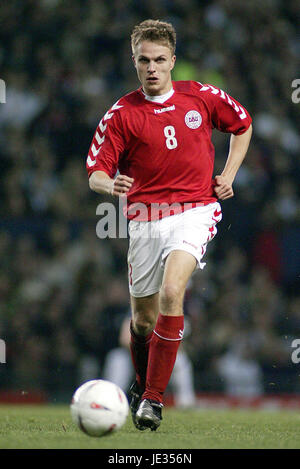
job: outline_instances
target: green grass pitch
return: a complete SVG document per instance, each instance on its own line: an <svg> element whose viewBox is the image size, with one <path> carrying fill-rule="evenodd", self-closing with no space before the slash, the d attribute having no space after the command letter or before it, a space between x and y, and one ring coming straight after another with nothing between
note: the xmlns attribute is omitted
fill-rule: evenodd
<svg viewBox="0 0 300 469"><path fill-rule="evenodd" d="M221 410L191 410L181 411L171 408L165 408L161 427L155 432L148 431L141 432L135 429L129 415L125 425L118 432L99 438L90 437L81 432L72 421L68 406L52 405L0 405L0 449L159 449L300 449L300 412L296 411Z"/></svg>

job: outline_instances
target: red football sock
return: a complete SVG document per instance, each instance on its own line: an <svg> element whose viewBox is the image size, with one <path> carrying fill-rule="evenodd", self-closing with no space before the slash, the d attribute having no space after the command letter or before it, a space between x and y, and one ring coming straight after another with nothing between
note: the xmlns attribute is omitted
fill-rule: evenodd
<svg viewBox="0 0 300 469"><path fill-rule="evenodd" d="M142 336L135 333L132 326L132 321L130 324L130 331L131 335L130 348L131 356L134 367L136 374L136 379L140 388L143 390L145 389L146 377L148 360L148 356L150 343L153 333L153 331L146 336Z"/></svg>
<svg viewBox="0 0 300 469"><path fill-rule="evenodd" d="M146 383L146 389L142 397L144 399L152 399L162 403L163 394L169 382L175 362L178 348L182 339L184 326L184 316L167 316L159 314L157 322L150 345Z"/></svg>

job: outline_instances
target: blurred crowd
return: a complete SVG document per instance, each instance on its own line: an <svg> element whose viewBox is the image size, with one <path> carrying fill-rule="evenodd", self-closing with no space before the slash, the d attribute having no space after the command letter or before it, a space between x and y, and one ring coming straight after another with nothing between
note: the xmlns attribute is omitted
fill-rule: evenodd
<svg viewBox="0 0 300 469"><path fill-rule="evenodd" d="M149 17L171 21L177 30L177 63L173 76L175 80L192 79L221 87L245 106L253 117L254 134L249 152L235 182L235 198L222 203L223 216L218 235L208 249L205 270L193 276L185 299L186 331L184 346L193 366L196 392L224 391L229 394L254 395L265 393L300 392L300 366L291 362L292 340L300 337L299 250L300 228L299 182L300 168L299 104L292 102L292 83L299 71L300 42L297 36L300 8L299 1L274 0L243 2L236 0L154 0L147 2L136 0L12 0L1 5L0 56L1 78L6 82L6 104L0 104L1 217L0 222L0 338L5 340L7 348L6 364L0 364L0 389L44 390L52 399L65 399L85 379L101 376L107 353L119 344L119 328L129 309L127 278L127 239L99 239L96 235L96 207L101 202L114 200L90 192L85 167L85 160L92 137L100 119L118 98L139 86L131 58L130 35L133 25ZM229 136L217 132L213 137L216 150L216 172L223 167L227 153Z"/></svg>

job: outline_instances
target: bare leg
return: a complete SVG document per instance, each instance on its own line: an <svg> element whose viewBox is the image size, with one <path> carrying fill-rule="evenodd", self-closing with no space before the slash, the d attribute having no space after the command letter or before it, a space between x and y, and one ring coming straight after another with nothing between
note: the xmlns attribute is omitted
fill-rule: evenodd
<svg viewBox="0 0 300 469"><path fill-rule="evenodd" d="M130 349L132 361L136 372L136 378L140 391L144 391L145 387L149 348L152 335L157 319L158 313L158 293L147 297L137 298L131 296L132 318L130 326Z"/></svg>
<svg viewBox="0 0 300 469"><path fill-rule="evenodd" d="M159 310L161 314L171 316L178 316L183 314L183 303L185 291L187 283L196 267L196 260L194 256L189 253L184 251L177 250L171 252L168 257L165 264L165 268L162 285L159 297Z"/></svg>
<svg viewBox="0 0 300 469"><path fill-rule="evenodd" d="M146 336L152 331L155 326L158 314L159 308L159 294L157 293L152 295L140 298L138 298L131 296L132 322L132 326L133 330L137 335Z"/></svg>
<svg viewBox="0 0 300 469"><path fill-rule="evenodd" d="M161 403L163 395L169 381L175 362L178 348L182 339L184 326L183 306L183 302L186 285L190 277L196 266L196 259L191 254L184 251L177 250L171 252L166 261L164 275L161 289L159 297L159 305L160 311L150 345L146 382L146 389L143 395L143 399L150 399Z"/></svg>

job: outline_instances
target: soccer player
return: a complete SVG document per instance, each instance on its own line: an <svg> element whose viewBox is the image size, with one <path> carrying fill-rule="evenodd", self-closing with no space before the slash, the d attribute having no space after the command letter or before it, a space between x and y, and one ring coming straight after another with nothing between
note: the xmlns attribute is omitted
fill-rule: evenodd
<svg viewBox="0 0 300 469"><path fill-rule="evenodd" d="M90 188L98 193L104 193L127 198L126 215L129 220L129 232L128 271L132 316L130 328L131 336L131 355L136 374L136 380L131 389L131 411L134 424L140 430L158 428L162 419L163 395L171 375L184 328L183 300L188 281L195 270L206 266L202 261L208 244L217 233L216 226L222 216L219 200L226 200L234 195L232 186L237 172L247 152L252 132L251 117L242 105L222 90L212 85L191 81L172 81L171 72L175 64L176 32L171 24L157 20L146 20L134 27L131 37L133 61L141 87L118 100L102 118L95 132L86 162ZM228 154L222 173L213 178L214 162L214 149L211 138L213 128L231 134Z"/></svg>

